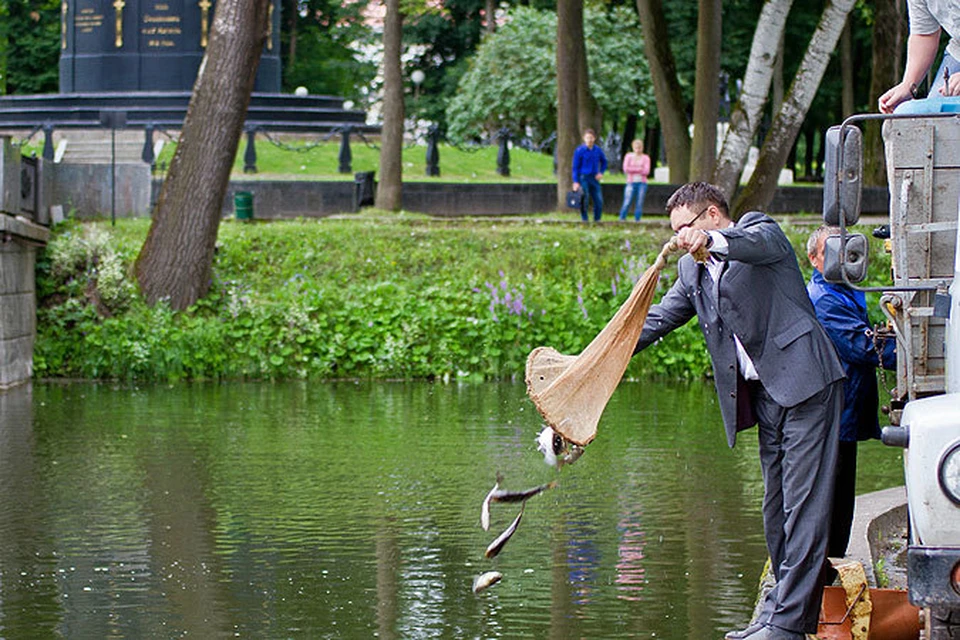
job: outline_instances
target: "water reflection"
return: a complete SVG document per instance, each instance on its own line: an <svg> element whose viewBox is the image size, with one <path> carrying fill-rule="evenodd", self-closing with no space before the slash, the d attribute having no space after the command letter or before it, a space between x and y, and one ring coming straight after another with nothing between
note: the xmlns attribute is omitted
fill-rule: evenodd
<svg viewBox="0 0 960 640"><path fill-rule="evenodd" d="M710 385L624 384L606 409L599 436L579 461L559 474L560 486L528 502L520 529L497 558L487 561L482 551L516 514L515 505L494 505L490 532L479 528L479 505L499 470L510 488L532 486L556 477L533 447L540 422L519 384L460 385L335 383L197 385L141 389L94 385L34 385L0 394L0 637L261 637L495 638L648 637L702 640L743 624L752 608L757 575L765 558L759 510L762 489L753 434L732 452L727 449ZM871 489L900 482L897 452L865 448L860 463ZM493 568L504 573L504 581L476 597L470 589L474 576Z"/></svg>

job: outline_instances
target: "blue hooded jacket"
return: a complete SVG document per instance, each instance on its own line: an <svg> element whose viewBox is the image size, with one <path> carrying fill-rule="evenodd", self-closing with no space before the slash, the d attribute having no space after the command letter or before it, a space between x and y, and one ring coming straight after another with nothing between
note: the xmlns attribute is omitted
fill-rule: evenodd
<svg viewBox="0 0 960 640"><path fill-rule="evenodd" d="M872 329L868 318L864 293L845 286L826 282L820 272L815 269L807 289L819 321L834 344L846 374L844 382L844 406L841 420L840 441L851 442L879 437L880 431L877 414L878 404L878 388L875 370L881 363L872 336ZM896 340L887 339L881 347L883 369L896 369Z"/></svg>

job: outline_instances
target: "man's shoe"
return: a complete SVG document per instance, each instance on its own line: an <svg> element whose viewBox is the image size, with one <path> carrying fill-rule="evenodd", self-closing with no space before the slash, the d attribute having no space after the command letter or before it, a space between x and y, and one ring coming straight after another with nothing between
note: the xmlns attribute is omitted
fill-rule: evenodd
<svg viewBox="0 0 960 640"><path fill-rule="evenodd" d="M805 640L806 636L802 633L787 630L768 624L763 626L758 630L749 635L744 637L743 640Z"/></svg>
<svg viewBox="0 0 960 640"><path fill-rule="evenodd" d="M730 631L724 635L725 640L745 640L752 634L760 630L765 624L761 622L756 622L741 630Z"/></svg>

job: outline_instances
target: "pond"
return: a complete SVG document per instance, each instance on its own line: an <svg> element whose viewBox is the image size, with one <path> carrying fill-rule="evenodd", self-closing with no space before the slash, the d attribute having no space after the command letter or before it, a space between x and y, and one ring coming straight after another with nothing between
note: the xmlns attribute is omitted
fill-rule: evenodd
<svg viewBox="0 0 960 640"><path fill-rule="evenodd" d="M705 640L748 622L765 553L759 507L762 489L754 431L743 433L736 449L727 449L711 384L623 383L606 409L598 436L578 462L558 472L545 465L534 444L541 423L521 384L338 383L200 384L140 388L85 384L35 384L0 394L0 637L135 638L655 638ZM484 549L517 515L518 505L494 504L490 532L479 528L480 505L500 471L505 488L522 489L557 478L559 486L528 501L520 527L499 556L486 560ZM872 441L861 448L859 491L870 491L903 483L899 452ZM474 577L490 569L502 572L504 580L476 596L470 588Z"/></svg>

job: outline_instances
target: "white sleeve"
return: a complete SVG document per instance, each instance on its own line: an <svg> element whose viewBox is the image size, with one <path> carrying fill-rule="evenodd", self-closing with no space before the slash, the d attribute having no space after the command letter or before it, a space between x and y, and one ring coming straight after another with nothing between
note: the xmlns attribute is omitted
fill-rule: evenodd
<svg viewBox="0 0 960 640"><path fill-rule="evenodd" d="M928 5L928 0L907 0L909 21L909 30L911 34L924 35L932 34L938 31L941 27L941 25L931 12Z"/></svg>
<svg viewBox="0 0 960 640"><path fill-rule="evenodd" d="M728 242L724 235L718 231L714 230L705 232L711 237L711 243L709 249L710 253L719 258L726 258L729 247Z"/></svg>

